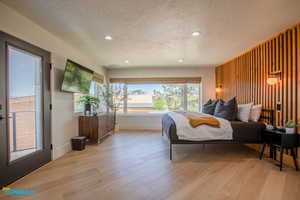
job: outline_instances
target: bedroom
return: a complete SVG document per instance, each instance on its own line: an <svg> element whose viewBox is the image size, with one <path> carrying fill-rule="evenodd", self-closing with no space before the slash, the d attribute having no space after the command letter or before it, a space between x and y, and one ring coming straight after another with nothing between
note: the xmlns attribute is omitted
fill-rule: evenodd
<svg viewBox="0 0 300 200"><path fill-rule="evenodd" d="M241 1L193 0L186 1L170 0L138 1L69 0L65 1L0 0L0 188L0 199L28 198L39 199L102 199L289 199L300 199L300 174L297 170L300 160L298 156L300 113L299 97L300 67L300 2L296 0Z"/></svg>

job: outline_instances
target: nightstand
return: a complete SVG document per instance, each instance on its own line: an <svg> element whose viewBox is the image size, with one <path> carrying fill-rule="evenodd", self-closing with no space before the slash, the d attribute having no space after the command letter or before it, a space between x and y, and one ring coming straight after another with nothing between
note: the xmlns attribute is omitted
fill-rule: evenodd
<svg viewBox="0 0 300 200"><path fill-rule="evenodd" d="M261 153L260 154L260 159L262 159L263 155L266 145L270 145L270 158L277 160L276 155L276 149L280 149L280 170L282 170L283 162L283 154L285 150L288 152L290 151L293 158L295 167L298 172L298 167L296 157L297 159L297 149L299 145L299 135L297 134L286 134L285 132L278 130L270 130L266 129L263 134L263 138L264 142Z"/></svg>

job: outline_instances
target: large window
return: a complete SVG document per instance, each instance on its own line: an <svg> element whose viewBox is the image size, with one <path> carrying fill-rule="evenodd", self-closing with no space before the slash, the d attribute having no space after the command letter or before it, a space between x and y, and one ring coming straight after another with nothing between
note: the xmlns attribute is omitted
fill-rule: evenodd
<svg viewBox="0 0 300 200"><path fill-rule="evenodd" d="M148 113L162 113L167 111L178 110L186 110L195 112L199 112L200 96L200 83L183 83L181 84L122 84L125 96L122 106L119 108L118 113L127 113L131 114ZM113 87L120 84L118 83L114 83Z"/></svg>

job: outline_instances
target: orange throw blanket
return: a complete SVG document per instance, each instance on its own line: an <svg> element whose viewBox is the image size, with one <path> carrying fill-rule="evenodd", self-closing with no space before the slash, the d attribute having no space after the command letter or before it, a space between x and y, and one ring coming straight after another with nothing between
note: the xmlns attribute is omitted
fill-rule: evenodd
<svg viewBox="0 0 300 200"><path fill-rule="evenodd" d="M178 111L174 111L177 113L184 115L189 121L190 125L194 128L195 128L201 125L206 125L217 128L220 128L220 123L217 119L213 117L200 115L196 113L188 112Z"/></svg>

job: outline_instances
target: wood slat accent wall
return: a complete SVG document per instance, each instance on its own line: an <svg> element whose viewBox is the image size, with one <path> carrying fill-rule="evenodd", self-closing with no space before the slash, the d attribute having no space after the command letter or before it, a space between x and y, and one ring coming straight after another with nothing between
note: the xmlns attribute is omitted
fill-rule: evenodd
<svg viewBox="0 0 300 200"><path fill-rule="evenodd" d="M256 104L262 104L264 108L276 110L276 122L276 126L283 126L285 120L292 120L297 121L300 125L300 94L299 90L300 86L300 24L297 24L272 38L268 40L237 57L221 65L216 68L216 86L222 86L222 91L216 94L217 98L229 99L236 96L240 104L253 102ZM269 73L276 71L281 71L281 79L280 83L274 86L267 85L266 81ZM281 104L281 109L277 111L276 109L276 104ZM298 134L300 131L298 128Z"/></svg>

